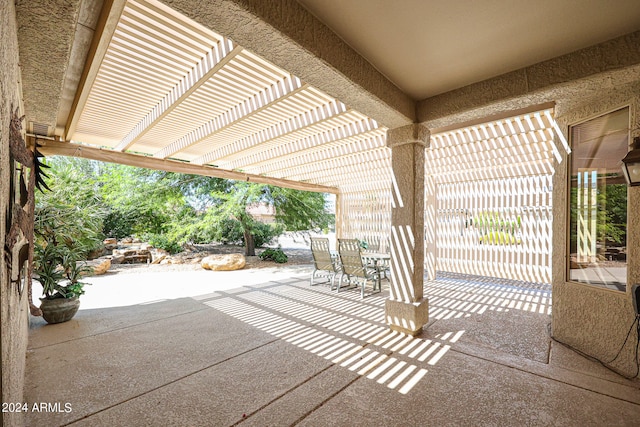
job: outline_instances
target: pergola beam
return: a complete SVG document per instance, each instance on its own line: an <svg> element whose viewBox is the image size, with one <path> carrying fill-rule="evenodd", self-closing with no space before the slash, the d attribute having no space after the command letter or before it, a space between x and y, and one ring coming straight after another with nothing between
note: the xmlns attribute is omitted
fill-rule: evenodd
<svg viewBox="0 0 640 427"><path fill-rule="evenodd" d="M191 174L271 185L305 191L339 194L338 188L309 183L249 174L221 169L205 165L195 165L190 163L164 159L160 159L149 156L120 152L107 149L94 148L78 144L39 139L39 151L46 156L55 155L84 158L94 160L131 166L177 173Z"/></svg>
<svg viewBox="0 0 640 427"><path fill-rule="evenodd" d="M85 106L103 60L106 54L111 40L126 4L126 0L105 0L101 14L92 43L87 56L86 65L81 76L75 98L72 104L66 128L65 127L63 138L75 133L81 114Z"/></svg>

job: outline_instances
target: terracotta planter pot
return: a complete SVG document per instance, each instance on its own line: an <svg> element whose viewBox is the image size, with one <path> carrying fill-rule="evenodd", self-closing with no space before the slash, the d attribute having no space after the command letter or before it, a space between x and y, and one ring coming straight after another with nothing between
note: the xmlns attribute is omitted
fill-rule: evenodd
<svg viewBox="0 0 640 427"><path fill-rule="evenodd" d="M40 308L43 314L43 318L49 323L52 324L65 322L73 318L79 308L80 304L79 297L73 298L41 299L41 304Z"/></svg>

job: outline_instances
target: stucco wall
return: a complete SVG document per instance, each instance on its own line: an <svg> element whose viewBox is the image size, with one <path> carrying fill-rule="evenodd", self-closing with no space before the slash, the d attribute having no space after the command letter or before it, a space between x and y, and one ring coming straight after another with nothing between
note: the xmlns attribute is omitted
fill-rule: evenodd
<svg viewBox="0 0 640 427"><path fill-rule="evenodd" d="M627 292L623 293L566 281L568 224L567 207L568 193L568 155L564 152L562 162L557 165L553 181L554 194L553 199L553 302L552 333L555 338L605 362L611 361L619 350L634 319L631 295L631 285L640 281L640 187L628 188L627 269ZM563 112L561 105L558 111L558 125L568 139L569 126L625 106L630 106L632 137L640 134L640 85L636 84L610 92L606 95L590 101L581 107ZM635 357L636 334L634 330L627 344L613 366L629 375L635 374Z"/></svg>
<svg viewBox="0 0 640 427"><path fill-rule="evenodd" d="M20 297L16 286L11 286L8 277L8 272L4 255L7 209L9 198L9 180L10 176L9 149L10 105L19 106L19 85L17 32L14 5L14 1L2 1L0 5L0 73L0 244L3 254L0 258L0 319L1 337L0 341L1 351L1 384L2 402L22 402L28 326L28 318L27 291ZM2 413L2 426L23 426L23 418L21 413Z"/></svg>

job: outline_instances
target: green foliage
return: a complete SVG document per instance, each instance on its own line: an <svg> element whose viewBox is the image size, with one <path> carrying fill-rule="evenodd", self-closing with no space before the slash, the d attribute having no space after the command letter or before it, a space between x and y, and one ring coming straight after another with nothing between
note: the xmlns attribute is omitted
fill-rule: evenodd
<svg viewBox="0 0 640 427"><path fill-rule="evenodd" d="M213 197L217 202L213 209L216 215L222 218L229 218L237 221L240 225L244 242L246 247L246 255L255 255L254 247L267 243L275 236L285 230L294 231L327 228L331 217L324 212L324 195L319 193L313 193L251 183L243 181L229 181L227 186L213 193ZM275 234L277 230L268 230L263 224L256 220L247 212L247 208L258 203L264 203L274 205L276 212L276 220L283 227L279 233ZM229 228L228 239L235 238L238 233L237 225Z"/></svg>
<svg viewBox="0 0 640 427"><path fill-rule="evenodd" d="M92 270L79 262L77 253L72 246L68 246L64 244L55 245L51 239L43 243L36 244L34 252L34 270L37 275L36 279L40 282L43 288L43 296L48 299L63 298L71 298L78 297L84 293L83 287L89 284L80 281L83 275L89 274Z"/></svg>
<svg viewBox="0 0 640 427"><path fill-rule="evenodd" d="M104 167L104 171L99 177L102 199L108 209L108 214L105 219L104 231L106 236L119 238L146 233L160 234L164 232L176 209L184 204L183 196L177 188L159 178L150 171L126 166L109 164Z"/></svg>
<svg viewBox="0 0 640 427"><path fill-rule="evenodd" d="M364 240L357 239L359 243L361 250L367 250L369 248L369 244Z"/></svg>
<svg viewBox="0 0 640 427"><path fill-rule="evenodd" d="M165 234L156 234L149 233L141 235L140 239L147 242L152 246L156 248L165 250L171 254L175 254L182 251L182 247L177 241L173 240Z"/></svg>
<svg viewBox="0 0 640 427"><path fill-rule="evenodd" d="M277 263L286 263L288 260L288 256L283 252L281 248L273 249L275 248L268 248L263 251L259 256L262 260L271 260Z"/></svg>
<svg viewBox="0 0 640 427"><path fill-rule="evenodd" d="M327 229L334 219L324 211L324 194L299 191L246 182L171 173L77 159L55 157L52 161L51 179L49 183L53 191L43 197L40 208L40 225L49 229L55 228L61 239L75 242L88 250L98 246L105 236L118 238L136 236L172 253L185 243L210 243L214 241L246 245L248 255L255 255L254 248L268 244L285 230L293 231ZM276 224L267 225L258 221L248 213L248 207L262 202L275 208ZM80 225L71 227L59 223L73 211L74 221ZM58 184L62 179L68 182Z"/></svg>
<svg viewBox="0 0 640 427"><path fill-rule="evenodd" d="M276 220L284 225L287 231L319 230L328 229L330 224L335 221L333 216L325 211L325 194L269 186L270 200L276 208Z"/></svg>
<svg viewBox="0 0 640 427"><path fill-rule="evenodd" d="M478 214L472 220L465 222L465 226L472 226L479 230L480 234L479 242L483 244L504 245L521 244L521 239L516 235L521 226L521 217L505 217L501 212L495 212L485 211Z"/></svg>
<svg viewBox="0 0 640 427"><path fill-rule="evenodd" d="M480 243L486 244L499 245L512 245L521 243L520 239L510 233L503 231L490 231L480 237Z"/></svg>
<svg viewBox="0 0 640 427"><path fill-rule="evenodd" d="M627 184L608 184L598 194L597 198L600 208L598 211L598 225L600 228L598 234L606 241L619 244L626 242L627 215Z"/></svg>
<svg viewBox="0 0 640 427"><path fill-rule="evenodd" d="M253 233L256 247L262 247L273 242L273 240L284 232L284 226L281 224L266 224L256 221L252 228Z"/></svg>
<svg viewBox="0 0 640 427"><path fill-rule="evenodd" d="M626 184L606 184L605 180L599 177L596 198L596 236L598 241L603 247L611 245L624 245L626 241L627 225L627 188ZM570 229L570 252L577 252L578 214L585 209L590 210L592 207L578 206L578 189L572 186L571 191L570 220L571 224Z"/></svg>
<svg viewBox="0 0 640 427"><path fill-rule="evenodd" d="M78 167L67 161L50 162L51 170L46 184L53 190L36 194L35 218L34 225L36 244L41 246L49 243L55 246L63 245L79 259L95 248L99 247L103 239L102 226L105 210L101 203L98 186L87 171L91 166L86 162L80 162Z"/></svg>
<svg viewBox="0 0 640 427"><path fill-rule="evenodd" d="M96 180L92 179L93 165L87 161L71 162L67 159L57 159L50 163L51 169L46 182L51 191L36 194L34 229L35 240L34 249L34 271L43 287L43 295L48 299L77 297L84 293L83 286L87 284L80 281L81 277L92 270L82 265L80 260L85 259L88 252L100 245L103 238L101 231L104 210L101 204Z"/></svg>
<svg viewBox="0 0 640 427"><path fill-rule="evenodd" d="M219 217L214 236L215 236L215 240L219 241L225 244L242 244L244 241L243 229L242 225L239 221L229 217Z"/></svg>
<svg viewBox="0 0 640 427"><path fill-rule="evenodd" d="M227 217L218 217L218 221L213 226L211 241L215 241L222 242L226 244L244 244L244 229L242 223L235 219ZM284 227L280 224L266 224L250 218L246 220L246 224L254 238L254 243L256 247L261 247L267 244L272 243L275 238L284 232Z"/></svg>

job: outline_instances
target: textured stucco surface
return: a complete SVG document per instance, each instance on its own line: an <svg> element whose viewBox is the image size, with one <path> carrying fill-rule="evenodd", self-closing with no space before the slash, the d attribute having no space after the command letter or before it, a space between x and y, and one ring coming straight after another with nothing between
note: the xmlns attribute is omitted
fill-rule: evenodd
<svg viewBox="0 0 640 427"><path fill-rule="evenodd" d="M209 28L227 36L237 43L299 77L306 82L322 90L353 108L373 118L383 125L392 128L415 122L415 102L401 91L335 34L294 0L269 1L257 0L222 0L214 2L205 2L198 0L162 0L162 2Z"/></svg>
<svg viewBox="0 0 640 427"><path fill-rule="evenodd" d="M392 167L393 173L391 237L391 284L390 299L385 302L385 316L392 329L413 335L417 334L428 321L428 301L423 298L424 252L424 194L425 171L424 167L425 155L425 148L429 143L429 130L422 125L414 124L389 130L387 136L387 145L392 149Z"/></svg>
<svg viewBox="0 0 640 427"><path fill-rule="evenodd" d="M18 26L18 37L20 49L20 65L23 70L23 89L25 108L27 115L26 121L44 124L54 128L56 124L58 109L61 98L73 40L75 34L81 0L16 0L16 7ZM86 16L87 23L92 21Z"/></svg>
<svg viewBox="0 0 640 427"><path fill-rule="evenodd" d="M553 180L554 193L553 206L553 261L552 266L553 290L552 334L555 338L605 362L611 361L622 345L634 317L631 301L630 285L640 281L640 244L640 216L634 213L640 212L640 188L629 188L628 193L628 217L627 240L628 254L627 293L611 291L601 288L566 281L567 237L567 182L568 156L563 151L563 161L556 165L556 170ZM640 100L638 86L637 85L611 92L579 108L563 112L558 118L559 126L567 138L570 125L586 120L629 104L631 117L632 135L638 132L638 104ZM614 366L618 369L630 375L634 373L635 367L634 357L635 353L636 335L633 331L629 341L622 351Z"/></svg>
<svg viewBox="0 0 640 427"><path fill-rule="evenodd" d="M2 402L21 402L23 398L25 355L27 343L27 304L26 292L20 297L16 286L10 286L7 268L4 262L4 249L6 232L6 220L9 195L9 182L10 172L8 151L10 114L11 105L19 106L18 46L16 32L15 10L13 2L0 2L0 74L0 250L3 254L0 258L0 307L1 387ZM23 424L22 413L0 413L4 426L19 426Z"/></svg>
<svg viewBox="0 0 640 427"><path fill-rule="evenodd" d="M640 32L635 32L610 41L483 81L418 102L417 107L417 120L432 128L440 128L456 123L461 123L534 105L550 102L567 103L571 109L606 88L614 89L638 80L640 73Z"/></svg>

